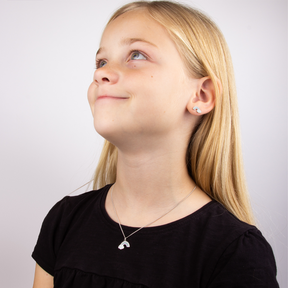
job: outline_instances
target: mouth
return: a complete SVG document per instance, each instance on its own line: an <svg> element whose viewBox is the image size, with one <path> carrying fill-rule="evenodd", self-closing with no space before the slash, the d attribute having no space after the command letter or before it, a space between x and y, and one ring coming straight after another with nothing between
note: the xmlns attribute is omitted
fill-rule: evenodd
<svg viewBox="0 0 288 288"><path fill-rule="evenodd" d="M127 97L122 97L107 95L100 95L102 96L98 96L97 99L98 100L104 99L119 100L124 100L129 98Z"/></svg>

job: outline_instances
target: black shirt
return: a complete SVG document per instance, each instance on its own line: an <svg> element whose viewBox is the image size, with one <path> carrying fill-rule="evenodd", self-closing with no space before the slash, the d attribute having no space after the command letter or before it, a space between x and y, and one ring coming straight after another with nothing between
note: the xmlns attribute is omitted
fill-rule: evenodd
<svg viewBox="0 0 288 288"><path fill-rule="evenodd" d="M279 287L276 280L276 267L272 249L257 228L240 221L226 210L223 206L215 201L210 202L192 214L181 219L165 225L144 228L129 238L130 248L119 250L118 245L124 240L118 224L109 217L105 209L105 200L111 184L101 189L70 197L65 197L52 208L44 220L39 237L32 256L43 269L54 276L54 288L86 288L93 287L126 288L161 287L166 288L191 287L196 288L235 287ZM124 231L127 236L138 228L123 226Z"/></svg>

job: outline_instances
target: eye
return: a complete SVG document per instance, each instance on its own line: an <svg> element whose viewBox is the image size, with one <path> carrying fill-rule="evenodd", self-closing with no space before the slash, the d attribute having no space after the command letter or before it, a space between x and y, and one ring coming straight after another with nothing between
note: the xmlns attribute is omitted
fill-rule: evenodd
<svg viewBox="0 0 288 288"><path fill-rule="evenodd" d="M133 51L131 54L131 60L145 60L148 58L140 52L138 51Z"/></svg>
<svg viewBox="0 0 288 288"><path fill-rule="evenodd" d="M96 69L104 67L107 63L105 60L101 59L97 59L96 62Z"/></svg>

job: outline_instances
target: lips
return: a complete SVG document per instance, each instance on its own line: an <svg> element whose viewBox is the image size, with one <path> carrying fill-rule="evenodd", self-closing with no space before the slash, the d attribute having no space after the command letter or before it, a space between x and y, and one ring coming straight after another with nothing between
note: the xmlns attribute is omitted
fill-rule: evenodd
<svg viewBox="0 0 288 288"><path fill-rule="evenodd" d="M112 96L110 95L100 95L102 96L98 96L97 99L98 100L104 99L119 100L124 100L129 98L127 97Z"/></svg>

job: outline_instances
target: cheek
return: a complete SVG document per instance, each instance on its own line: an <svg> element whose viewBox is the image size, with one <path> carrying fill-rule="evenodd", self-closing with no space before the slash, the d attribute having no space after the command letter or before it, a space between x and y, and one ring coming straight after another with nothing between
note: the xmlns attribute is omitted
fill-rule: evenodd
<svg viewBox="0 0 288 288"><path fill-rule="evenodd" d="M87 93L87 98L90 106L91 112L92 110L92 114L94 114L94 106L96 99L96 94L95 92L96 88L94 83L92 83L89 87Z"/></svg>
<svg viewBox="0 0 288 288"><path fill-rule="evenodd" d="M178 89L183 85L176 85L179 81L179 74L177 78L177 73L167 71L167 69L150 69L145 71L131 71L131 74L125 76L125 86L129 92L135 99L135 106L131 107L131 113L135 114L135 118L141 116L159 117L171 114L171 111L175 105L179 105L179 98L181 93Z"/></svg>

